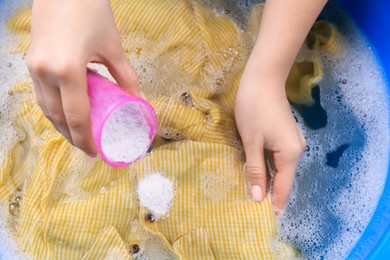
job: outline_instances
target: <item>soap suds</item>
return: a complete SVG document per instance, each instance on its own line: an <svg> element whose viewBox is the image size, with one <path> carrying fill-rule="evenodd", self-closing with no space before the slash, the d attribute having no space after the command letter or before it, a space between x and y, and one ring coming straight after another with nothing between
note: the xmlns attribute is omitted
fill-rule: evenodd
<svg viewBox="0 0 390 260"><path fill-rule="evenodd" d="M7 150L25 137L15 126L11 120L18 109L17 107L26 96L26 94L14 93L11 90L12 86L21 80L28 78L28 73L25 64L24 56L21 54L10 54L9 51L17 38L8 31L5 23L11 16L14 12L22 7L32 3L32 0L20 0L4 1L0 1L0 134L0 165L7 154ZM17 216L15 211L10 210L11 204L5 202L0 207L0 259L8 260L21 260L29 258L20 251L14 239L14 231L10 228L16 220ZM11 216L11 211L16 216Z"/></svg>
<svg viewBox="0 0 390 260"><path fill-rule="evenodd" d="M388 168L389 142L389 117L388 102L383 73L371 49L346 14L339 10L336 2L331 1L323 13L325 18L335 21L344 39L345 47L342 53L335 56L322 52L324 67L324 76L320 84L321 105L327 113L328 118L326 127L315 130L306 127L299 115L297 118L306 139L308 147L304 153L299 164L293 192L285 213L279 219L279 236L301 250L305 259L345 259L365 230L375 210L383 190ZM337 165L329 166L327 155L344 146L349 145L338 159Z"/></svg>
<svg viewBox="0 0 390 260"><path fill-rule="evenodd" d="M322 105L328 113L328 126L315 131L308 129L299 121L310 148L305 153L300 163L292 196L285 215L279 219L281 238L288 241L301 250L307 259L339 259L344 258L360 237L372 215L382 192L387 172L389 143L388 96L384 86L383 75L370 48L352 26L349 30L342 30L342 34L346 37L345 53L336 58L328 54L323 55L325 73L324 79L320 84ZM4 22L20 7L33 1L17 0L2 0L0 4L0 73L0 158L4 159L4 152L21 138L20 134L10 121L13 111L17 111L16 105L20 104L21 94L16 94L11 97L8 91L16 82L28 77L22 54L8 54L8 49L14 42L15 37L6 32ZM145 45L140 36L136 38L128 38L123 41L134 41L135 48L126 52L139 76L142 89L148 97L173 96L186 92L192 80L178 77L174 72L180 69L174 58L158 57L159 46ZM0 215L0 259L24 259L13 241L6 221L8 214L8 208L1 208ZM233 1L229 0L215 8L222 15L234 15L236 20L240 21L240 28L246 28L243 17L247 16L253 1ZM157 195L143 196L143 205L155 212L167 213L174 197L173 184L171 183L171 193L164 188L167 194L157 206L146 205ZM326 154L345 143L351 144L341 157L337 169L326 165ZM150 182L157 186L168 180L158 172L155 180L144 182L144 186ZM209 81L217 83L223 72L209 72L213 75ZM345 14L340 13L340 24L347 23ZM334 8L323 15L327 18L329 13L339 12ZM331 1L327 6L334 6L335 1ZM138 44L147 46L143 49L139 49Z"/></svg>
<svg viewBox="0 0 390 260"><path fill-rule="evenodd" d="M212 201L217 202L221 200L225 199L228 194L234 187L238 185L238 181L237 172L229 169L221 169L211 173L203 173L199 175L199 182L203 192L204 196Z"/></svg>

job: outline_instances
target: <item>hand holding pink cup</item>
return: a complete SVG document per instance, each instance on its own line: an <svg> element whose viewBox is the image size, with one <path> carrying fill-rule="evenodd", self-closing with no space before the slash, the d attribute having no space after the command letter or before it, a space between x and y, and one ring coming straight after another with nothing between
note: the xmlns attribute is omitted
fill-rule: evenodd
<svg viewBox="0 0 390 260"><path fill-rule="evenodd" d="M117 85L93 71L89 70L87 72L88 93L90 100L90 110L93 136L100 155L105 162L114 167L123 167L131 164L137 160L146 153L154 138L156 131L157 123L155 111L151 105L145 100L139 97L133 96Z"/></svg>

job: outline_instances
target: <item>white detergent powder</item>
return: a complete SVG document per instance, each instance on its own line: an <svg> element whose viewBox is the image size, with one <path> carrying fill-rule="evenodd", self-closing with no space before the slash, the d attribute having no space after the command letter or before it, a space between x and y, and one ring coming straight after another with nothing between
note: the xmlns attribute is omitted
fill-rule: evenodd
<svg viewBox="0 0 390 260"><path fill-rule="evenodd" d="M103 151L105 155L109 160L117 162L131 162L135 160L140 156L147 151L150 141L149 136L150 132L150 128L144 117L144 114L141 108L142 104L134 102L127 102L119 107L113 112L111 114L103 128L101 142Z"/></svg>
<svg viewBox="0 0 390 260"><path fill-rule="evenodd" d="M153 214L158 218L164 217L167 214L174 196L174 189L173 182L162 174L158 172L156 173L152 173L146 176L146 177L139 181L137 193L140 201L140 204L145 207Z"/></svg>
<svg viewBox="0 0 390 260"><path fill-rule="evenodd" d="M338 57L324 54L324 79L320 84L322 107L328 112L328 126L317 130L308 129L297 114L298 120L307 140L308 147L299 165L293 193L285 214L278 218L280 238L298 248L306 259L345 259L369 222L382 193L388 166L389 139L388 96L384 86L383 75L371 50L350 22L339 6L335 5L335 1L330 1L323 15L340 25L347 24L346 28L342 28L342 34L346 36L345 51ZM6 32L5 22L16 10L33 0L0 0L0 159L4 158L4 154L20 137L18 131L10 122L10 113L18 110L15 106L21 103L7 99L10 95L19 97L8 90L17 81L28 77L22 54L9 54L8 48L14 44L16 38ZM161 62L155 53L160 49L154 45L143 44L144 48L140 53L130 53L131 62L136 70L145 93L149 96L171 95L181 93L189 81L177 76L176 69L172 69L175 57ZM126 124L119 124L113 119L103 137L103 148L111 160L127 161L136 156L137 147L133 141L147 143L149 132L131 128L137 117L121 116L127 113L121 111L117 117L118 122L129 120ZM174 198L174 183L160 173L151 173L139 182L137 192L141 204L157 216L166 216ZM12 239L7 220L9 216L8 203L0 209L0 259L26 259ZM244 18L255 0L223 0L213 2L217 11L222 14L229 14L236 21L240 21L239 28L245 28ZM341 157L338 167L333 168L325 164L326 154L335 150L344 143L350 145ZM128 37L124 40L137 42L137 37ZM140 124L146 127L146 122L139 117ZM166 259L160 256L148 259ZM98 72L106 76L110 74ZM248 230L248 237L252 236Z"/></svg>

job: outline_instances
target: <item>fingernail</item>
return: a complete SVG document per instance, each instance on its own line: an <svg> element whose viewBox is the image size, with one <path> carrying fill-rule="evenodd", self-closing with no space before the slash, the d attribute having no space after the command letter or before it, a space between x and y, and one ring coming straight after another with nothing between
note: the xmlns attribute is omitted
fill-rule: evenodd
<svg viewBox="0 0 390 260"><path fill-rule="evenodd" d="M90 157L94 157L92 158L97 157L97 154L93 153L92 153L88 153L86 154Z"/></svg>
<svg viewBox="0 0 390 260"><path fill-rule="evenodd" d="M262 200L262 190L260 186L258 185L253 185L251 189L251 192L252 198L254 202L258 202Z"/></svg>

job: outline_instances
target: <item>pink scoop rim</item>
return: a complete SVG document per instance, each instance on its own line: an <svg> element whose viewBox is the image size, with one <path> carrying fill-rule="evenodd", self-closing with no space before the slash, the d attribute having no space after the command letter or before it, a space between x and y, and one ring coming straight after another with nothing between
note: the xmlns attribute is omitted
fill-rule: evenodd
<svg viewBox="0 0 390 260"><path fill-rule="evenodd" d="M139 97L133 96L129 96L119 100L115 103L110 106L105 112L101 123L97 130L96 137L97 135L97 140L96 144L100 154L104 162L105 162L111 166L118 168L128 166L132 164L141 158L147 151L150 147L153 141L156 132L157 126L157 121L155 112L152 106L145 100ZM147 123L150 127L149 139L149 143L145 150L135 159L129 162L112 161L106 157L103 151L101 143L103 129L105 124L112 112L116 110L120 106L128 102L132 102L141 103L146 106L149 111L151 115L151 124Z"/></svg>

